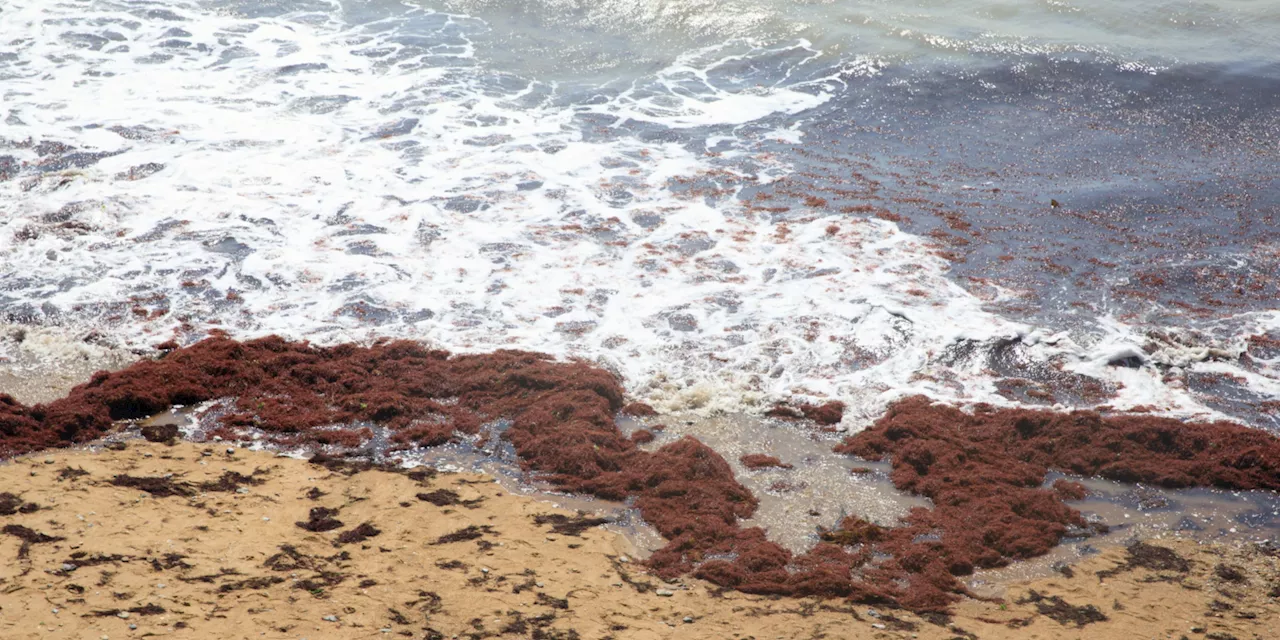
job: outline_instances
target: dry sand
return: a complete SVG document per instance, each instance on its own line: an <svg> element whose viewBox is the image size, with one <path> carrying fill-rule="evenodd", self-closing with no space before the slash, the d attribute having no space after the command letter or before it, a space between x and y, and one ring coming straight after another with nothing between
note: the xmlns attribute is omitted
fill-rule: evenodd
<svg viewBox="0 0 1280 640"><path fill-rule="evenodd" d="M625 559L630 547L622 535L593 526L571 536L534 521L537 515L575 515L533 498L512 494L484 475L443 473L424 480L374 469L349 475L270 453L184 443L168 446L133 439L124 450L51 450L0 465L0 490L18 494L26 507L0 518L7 534L0 537L0 638L128 638L154 636L197 638L723 638L1000 638L1256 640L1280 638L1280 560L1255 545L1203 545L1177 539L1153 542L1187 561L1188 568L1131 568L1101 580L1096 573L1123 566L1127 551L1116 547L1071 568L1073 574L1008 586L1006 602L963 601L948 621L842 602L787 599L726 593L694 579L664 584ZM165 477L162 487L190 494L161 497L111 483L116 476ZM314 507L336 508L341 527L317 533L298 527ZM381 533L364 541L338 545L338 537L367 521ZM204 486L230 471L253 477L259 484ZM440 506L416 496L449 489L464 503ZM23 544L37 533L62 539Z"/></svg>

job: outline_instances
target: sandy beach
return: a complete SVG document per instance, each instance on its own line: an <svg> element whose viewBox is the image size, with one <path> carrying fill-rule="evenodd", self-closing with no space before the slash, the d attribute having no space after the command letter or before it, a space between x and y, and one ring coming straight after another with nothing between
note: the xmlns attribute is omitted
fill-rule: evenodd
<svg viewBox="0 0 1280 640"><path fill-rule="evenodd" d="M469 473L407 473L312 462L218 444L165 444L133 439L123 447L44 451L0 465L0 486L13 497L0 542L0 636L7 638L375 638L937 638L1169 639L1254 640L1273 638L1280 615L1280 558L1260 546L1200 544L1174 539L1148 541L1150 547L1110 548L1050 578L1007 585L1002 601L962 600L951 617L914 614L835 600L778 598L729 592L692 577L669 583L652 577L627 555L634 552L624 537L538 499L512 494L487 476Z"/></svg>

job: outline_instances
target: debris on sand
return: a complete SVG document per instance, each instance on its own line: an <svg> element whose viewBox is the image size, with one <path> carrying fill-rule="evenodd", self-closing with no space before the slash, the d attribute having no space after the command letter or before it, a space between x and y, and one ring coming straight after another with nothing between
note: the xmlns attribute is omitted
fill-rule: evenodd
<svg viewBox="0 0 1280 640"><path fill-rule="evenodd" d="M48 543L61 541L66 539L60 536L54 536L41 533L27 527L21 525L9 524L0 529L0 532L11 536L16 537L22 541L17 557L20 559L28 557L31 545Z"/></svg>
<svg viewBox="0 0 1280 640"><path fill-rule="evenodd" d="M65 467L59 471L58 480L61 481L69 480L90 475L89 472L81 468Z"/></svg>
<svg viewBox="0 0 1280 640"><path fill-rule="evenodd" d="M1017 604L1035 604L1037 610L1040 614L1050 618L1063 625L1073 624L1078 628L1094 623L1105 621L1109 618L1093 605L1075 606L1068 603L1059 596L1047 596L1032 589L1026 597L1016 601Z"/></svg>
<svg viewBox="0 0 1280 640"><path fill-rule="evenodd" d="M447 489L439 489L434 491L415 494L418 500L424 501L439 507L452 506L457 505L469 508L474 508L485 500L483 497L469 500L462 500L457 492Z"/></svg>
<svg viewBox="0 0 1280 640"><path fill-rule="evenodd" d="M430 544L437 545L480 539L487 534L496 535L497 532L489 525L471 525L440 537Z"/></svg>
<svg viewBox="0 0 1280 640"><path fill-rule="evenodd" d="M350 530L341 533L336 540L337 545L363 542L369 538L380 535L381 531L369 522L365 522Z"/></svg>
<svg viewBox="0 0 1280 640"><path fill-rule="evenodd" d="M178 480L173 476L133 476L125 474L117 474L109 481L112 485L140 490L156 497L168 497L172 496L191 497L200 492L233 492L244 486L254 486L262 484L263 480L257 477L262 471L257 469L252 476L247 476L235 471L226 471L215 480L197 483Z"/></svg>
<svg viewBox="0 0 1280 640"><path fill-rule="evenodd" d="M118 474L110 480L111 485L139 490L156 497L163 497L176 496L189 497L195 495L195 489L188 483L176 481L171 477L151 477L133 476L125 474Z"/></svg>
<svg viewBox="0 0 1280 640"><path fill-rule="evenodd" d="M163 614L167 611L162 607L153 603L148 604L127 609L118 609L98 610L92 611L84 616L87 617L122 617L127 618L129 614L144 615L142 616Z"/></svg>
<svg viewBox="0 0 1280 640"><path fill-rule="evenodd" d="M561 514L538 514L533 516L535 523L539 525L551 524L553 533L578 537L585 530L613 522L610 518L596 517L587 517L581 511L571 517Z"/></svg>
<svg viewBox="0 0 1280 640"><path fill-rule="evenodd" d="M64 540L65 538L58 536L53 536L40 533L22 525L10 524L3 527L0 531L5 534L16 537L26 543L33 544L37 544L53 542Z"/></svg>
<svg viewBox="0 0 1280 640"><path fill-rule="evenodd" d="M314 507L310 509L308 521L301 521L294 523L299 527L308 531L317 532L324 532L340 528L345 525L334 517L339 514L339 510L325 507Z"/></svg>
<svg viewBox="0 0 1280 640"><path fill-rule="evenodd" d="M0 516L6 516L13 515L17 513L32 513L39 510L39 505L23 500L20 496L7 492L0 492Z"/></svg>
<svg viewBox="0 0 1280 640"><path fill-rule="evenodd" d="M147 425L142 427L140 431L143 438L150 442L157 443L171 443L175 442L180 432L178 426L174 424L163 424L159 425Z"/></svg>
<svg viewBox="0 0 1280 640"><path fill-rule="evenodd" d="M1109 578L1124 572L1136 569L1145 569L1157 572L1170 572L1184 574L1190 572L1190 563L1171 549L1142 542L1136 542L1126 547L1126 558L1124 562L1111 569L1101 571L1096 574L1101 579Z"/></svg>

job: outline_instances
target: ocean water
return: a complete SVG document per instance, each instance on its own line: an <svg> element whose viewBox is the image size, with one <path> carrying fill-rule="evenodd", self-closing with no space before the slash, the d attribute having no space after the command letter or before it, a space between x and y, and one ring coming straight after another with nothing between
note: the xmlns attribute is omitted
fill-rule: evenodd
<svg viewBox="0 0 1280 640"><path fill-rule="evenodd" d="M750 413L785 399L845 401L847 430L869 425L893 399L918 392L959 403L1134 407L1178 417L1228 418L1280 432L1280 262L1280 6L1259 0L780 2L776 0L443 1L337 0L9 0L0 5L0 323L0 357L9 369L95 349L143 350L171 338L190 343L216 328L244 338L274 333L320 343L403 336L462 352L516 347L593 361L622 375L630 394L665 411L697 415Z"/></svg>

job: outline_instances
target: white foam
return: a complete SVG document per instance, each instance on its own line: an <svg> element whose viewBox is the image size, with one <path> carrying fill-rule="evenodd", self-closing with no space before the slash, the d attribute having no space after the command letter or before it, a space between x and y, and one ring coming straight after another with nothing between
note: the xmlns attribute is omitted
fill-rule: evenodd
<svg viewBox="0 0 1280 640"><path fill-rule="evenodd" d="M644 82L634 83L616 99L593 110L618 117L624 122L654 122L670 128L703 127L713 125L738 125L756 121L775 114L794 115L821 105L832 97L824 85L848 75L871 75L875 67L871 65L850 65L820 79L787 84L781 87L745 86L722 89L710 78L722 67L741 63L744 58L782 53L787 50L803 51L805 55L796 65L801 66L823 57L821 53L812 50L808 42L802 40L794 45L773 49L759 43L741 41L747 47L743 54L721 55L718 48L695 51L679 56L674 63Z"/></svg>
<svg viewBox="0 0 1280 640"><path fill-rule="evenodd" d="M216 327L243 338L273 333L325 344L391 334L461 351L521 348L595 361L623 375L630 392L666 410L735 411L792 396L841 399L850 404L848 426L864 424L893 399L914 392L957 401L1007 404L982 364L944 365L939 357L958 340L1022 339L1036 358L1070 357L1099 378L1125 381L1125 401L1188 414L1206 411L1193 398L1139 374L1102 366L1073 342L987 313L981 301L946 278L947 266L929 242L881 220L846 219L823 210L795 211L785 224L745 207L734 196L741 187L771 180L790 171L764 144L804 143L794 129L742 127L782 114L797 119L854 75L876 73L878 65L864 60L831 64L834 74L756 87L733 82L730 61L774 52L743 41L696 52L626 89L574 104L550 86L484 69L470 59L472 20L414 9L370 27L344 25L339 14L251 18L201 11L195 3L168 3L185 22L147 16L148 5L98 2L89 7L17 0L6 5L0 33L21 62L0 63L6 113L0 113L0 138L62 141L87 150L121 152L89 167L0 183L0 260L9 265L4 304L70 327L92 326L123 347L144 347L175 336L191 340ZM648 143L630 130L645 126L668 132L698 128L690 138ZM68 32L108 39L99 49L70 49ZM149 162L165 168L139 180L121 179ZM801 42L789 47L802 65L818 54ZM40 162L34 149L17 149L21 161ZM696 140L708 129L717 149Z"/></svg>

